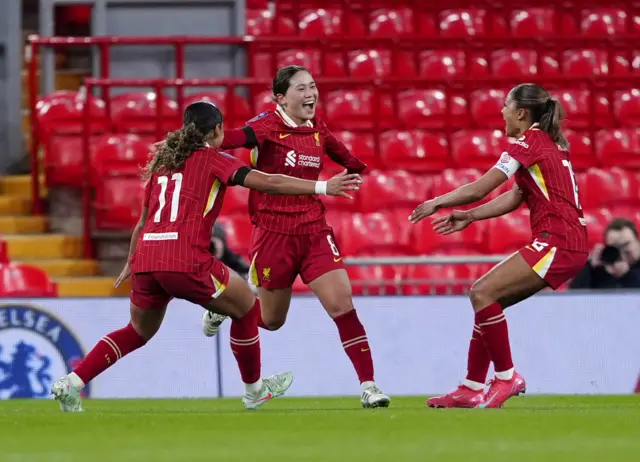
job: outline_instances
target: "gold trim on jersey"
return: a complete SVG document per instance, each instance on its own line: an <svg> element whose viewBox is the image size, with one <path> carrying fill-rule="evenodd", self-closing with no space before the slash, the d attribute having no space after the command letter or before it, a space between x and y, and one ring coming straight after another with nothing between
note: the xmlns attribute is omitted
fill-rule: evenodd
<svg viewBox="0 0 640 462"><path fill-rule="evenodd" d="M203 216L203 217L207 215L213 208L218 194L220 189L221 184L219 180L215 179L210 191L209 195Z"/></svg>
<svg viewBox="0 0 640 462"><path fill-rule="evenodd" d="M250 162L252 166L252 167L257 168L258 158L259 154L258 147L254 147L250 152Z"/></svg>
<svg viewBox="0 0 640 462"><path fill-rule="evenodd" d="M210 276L216 290L216 291L212 296L214 299L220 296L226 289L226 285L220 282L211 274L210 275Z"/></svg>
<svg viewBox="0 0 640 462"><path fill-rule="evenodd" d="M256 262L257 254L256 254L253 259L251 263L249 273L251 282L253 286L258 287L260 286L260 280L256 266Z"/></svg>
<svg viewBox="0 0 640 462"><path fill-rule="evenodd" d="M540 168L537 164L533 164L527 169L534 181L538 186L541 191L548 201L550 199L547 187L542 173Z"/></svg>
<svg viewBox="0 0 640 462"><path fill-rule="evenodd" d="M556 247L552 247L547 253L547 254L540 259L532 268L540 277L544 279L553 262L555 255L557 250Z"/></svg>

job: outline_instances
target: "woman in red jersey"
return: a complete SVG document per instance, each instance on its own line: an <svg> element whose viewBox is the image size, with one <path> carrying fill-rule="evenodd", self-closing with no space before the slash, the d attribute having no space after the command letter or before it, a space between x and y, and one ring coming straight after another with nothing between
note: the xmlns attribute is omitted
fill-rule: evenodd
<svg viewBox="0 0 640 462"><path fill-rule="evenodd" d="M59 402L63 411L82 412L80 392L85 385L121 358L146 344L160 328L169 302L172 298L180 298L202 306L206 309L232 318L230 343L245 385L245 393L242 399L245 408L256 408L271 399L280 396L290 387L293 376L288 372L261 379L260 348L258 329L259 305L248 284L209 253L211 230L221 210L226 188L237 185L272 194L310 195L323 194L347 196L346 190L357 190L361 180L357 174L340 174L326 182L310 181L279 175L269 175L251 169L235 157L218 150L224 136L222 115L215 105L205 102L196 102L186 108L181 129L170 134L146 167L144 177L148 181L139 221L133 232L128 261L116 282L116 288L133 273L129 324L124 328L104 336L71 373L52 384L52 393Z"/></svg>
<svg viewBox="0 0 640 462"><path fill-rule="evenodd" d="M364 408L387 407L391 400L375 385L373 362L367 336L354 308L350 281L332 229L325 220L325 207L319 199L312 197L279 197L252 191L250 197L250 214L254 229L251 253L251 275L253 284L257 286L261 305L260 327L275 331L284 325L291 302L292 286L298 274L312 290L336 325L345 351L352 362L361 384L361 402ZM334 137L324 122L315 117L319 93L312 75L302 66L288 66L279 70L273 81L274 110L261 113L240 129L226 131L223 147L229 149L243 147L252 148L252 164L257 168L268 173L280 173L304 179L317 180L322 169L325 154L352 173L361 173L367 166L352 155L344 145ZM206 314L203 318L203 328L206 336L215 335L224 317Z"/></svg>
<svg viewBox="0 0 640 462"><path fill-rule="evenodd" d="M495 166L482 177L449 193L423 203L415 209L409 219L416 223L441 209L468 204L481 200L514 175L516 183L513 189L488 203L467 211L455 210L433 222L438 233L446 235L463 230L474 221L488 219L512 212L525 202L531 213L532 242L493 268L471 287L470 298L475 314L475 323L468 358L468 373L463 385L451 393L427 400L430 407L501 407L506 400L525 391L525 380L514 370L504 309L533 295L547 287L555 289L578 273L586 265L588 254L586 225L580 204L577 184L569 157L568 144L560 129L563 110L559 102L551 98L546 90L535 84L521 84L512 89L507 97L502 111L506 124L506 134L517 139L500 158ZM497 374L485 395L484 385L491 360Z"/></svg>

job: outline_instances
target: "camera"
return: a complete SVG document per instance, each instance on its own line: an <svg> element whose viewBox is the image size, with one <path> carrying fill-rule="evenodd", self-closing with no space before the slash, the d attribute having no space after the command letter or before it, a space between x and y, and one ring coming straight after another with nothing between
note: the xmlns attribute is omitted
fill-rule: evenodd
<svg viewBox="0 0 640 462"><path fill-rule="evenodd" d="M611 265L621 260L622 258L619 248L614 246L606 246L602 251L600 259L605 264Z"/></svg>

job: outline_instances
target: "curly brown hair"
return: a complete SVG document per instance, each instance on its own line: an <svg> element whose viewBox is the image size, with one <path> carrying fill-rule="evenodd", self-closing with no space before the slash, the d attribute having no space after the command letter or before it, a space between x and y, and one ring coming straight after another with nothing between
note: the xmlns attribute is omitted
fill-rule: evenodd
<svg viewBox="0 0 640 462"><path fill-rule="evenodd" d="M143 169L142 175L142 179L147 180L156 172L170 172L178 169L192 153L205 147L206 143L203 135L193 122L181 128L168 134L166 141L160 146L154 156Z"/></svg>

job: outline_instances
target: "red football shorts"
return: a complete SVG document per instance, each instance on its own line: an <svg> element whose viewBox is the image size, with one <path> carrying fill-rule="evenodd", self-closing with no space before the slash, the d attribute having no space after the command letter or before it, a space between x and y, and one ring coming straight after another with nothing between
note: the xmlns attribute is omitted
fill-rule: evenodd
<svg viewBox="0 0 640 462"><path fill-rule="evenodd" d="M582 270L587 263L589 254L580 252L566 250L555 247L540 239L536 239L529 245L519 250L520 253L534 271L543 279L547 282L549 286L555 290L565 282L574 277Z"/></svg>
<svg viewBox="0 0 640 462"><path fill-rule="evenodd" d="M197 273L175 272L163 271L132 274L132 285L131 300L133 304L142 309L157 309L165 307L172 298L183 299L198 305L204 306L224 292L228 283L230 274L228 268L217 259L212 258L209 266Z"/></svg>
<svg viewBox="0 0 640 462"><path fill-rule="evenodd" d="M253 284L268 289L282 289L291 287L299 273L303 282L307 284L326 273L338 269L344 269L344 264L332 229L325 230L317 233L300 235L286 235L265 230L255 227L253 234L253 240L250 255L252 261L250 275Z"/></svg>

